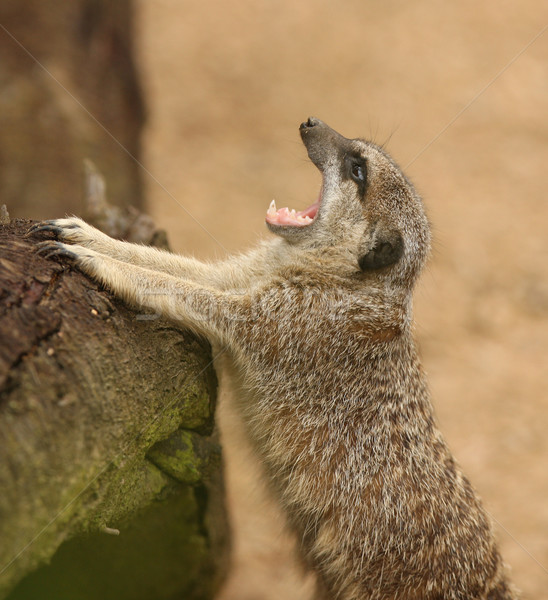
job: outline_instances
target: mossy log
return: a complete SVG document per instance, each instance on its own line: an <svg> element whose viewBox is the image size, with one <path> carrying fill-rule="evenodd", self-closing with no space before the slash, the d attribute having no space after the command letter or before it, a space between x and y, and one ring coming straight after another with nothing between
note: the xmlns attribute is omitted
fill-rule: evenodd
<svg viewBox="0 0 548 600"><path fill-rule="evenodd" d="M0 598L110 599L155 600L176 598L211 599L226 571L228 559L228 531L224 504L220 450L214 432L215 377L208 345L165 321L131 310L74 268L35 254L36 238L23 237L31 222L16 219L0 229Z"/></svg>

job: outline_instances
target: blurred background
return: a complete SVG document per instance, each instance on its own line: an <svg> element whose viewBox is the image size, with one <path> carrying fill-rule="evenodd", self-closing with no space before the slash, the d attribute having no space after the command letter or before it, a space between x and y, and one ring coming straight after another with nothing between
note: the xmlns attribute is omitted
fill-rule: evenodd
<svg viewBox="0 0 548 600"><path fill-rule="evenodd" d="M182 0L138 0L113 4L108 23L100 20L91 0L77 19L80 35L87 39L79 57L47 33L68 23L74 30L74 10L59 4L37 23L16 8L2 7L0 15L20 44L0 30L2 60L14 70L0 79L0 180L0 203L7 202L11 215L37 219L77 211L80 153L92 157L106 176L110 200L143 206L168 233L172 249L209 260L250 247L266 233L263 221L269 203L302 209L316 198L321 180L300 142L297 125L309 116L317 116L348 137L365 137L385 146L414 182L425 200L434 231L433 257L415 295L416 330L440 425L455 453L495 519L503 554L526 598L542 598L548 585L548 234L548 31L548 5L540 0L464 1L458 3L354 0L231 0L205 3ZM232 573L218 600L303 599L310 593L310 582L301 574L279 516L261 486L257 468L241 446L235 418L222 406L221 417L235 545ZM21 171L21 147L25 139L32 150L31 167ZM79 132L87 141L81 146L62 137L61 130L71 139ZM46 96L60 100L55 111L42 104ZM73 195L76 204L66 207L55 199ZM54 191L43 191L55 173ZM13 117L15 105L22 107L22 117Z"/></svg>

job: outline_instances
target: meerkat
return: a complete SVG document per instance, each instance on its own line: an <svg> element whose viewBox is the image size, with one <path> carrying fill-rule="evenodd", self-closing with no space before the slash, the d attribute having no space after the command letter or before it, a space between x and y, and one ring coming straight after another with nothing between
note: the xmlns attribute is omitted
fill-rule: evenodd
<svg viewBox="0 0 548 600"><path fill-rule="evenodd" d="M436 426L427 384L413 337L412 292L430 250L430 229L422 201L409 180L382 148L361 139L347 139L316 118L310 118L299 127L309 157L323 175L319 199L305 210L278 209L272 202L265 221L274 237L248 253L214 265L159 250L112 239L75 217L41 223L33 229L54 231L58 239L41 243L40 252L68 255L81 270L133 306L147 307L208 339L215 350L224 349L223 369L230 369L238 387L236 405L267 479L298 539L304 560L317 574L317 600L497 600L518 598L508 580L489 518Z"/></svg>

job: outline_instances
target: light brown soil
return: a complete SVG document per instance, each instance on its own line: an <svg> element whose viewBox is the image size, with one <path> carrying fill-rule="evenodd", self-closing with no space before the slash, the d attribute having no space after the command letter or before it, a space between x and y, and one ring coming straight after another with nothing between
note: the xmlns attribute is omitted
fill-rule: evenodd
<svg viewBox="0 0 548 600"><path fill-rule="evenodd" d="M443 3L432 0L415 3L399 0L381 2L312 0L190 2L140 0L139 11L140 52L150 112L144 163L152 176L147 180L150 209L176 249L208 259L251 246L264 231L263 219L270 200L301 209L315 199L320 180L299 141L297 124L310 115L319 117L349 137L364 136L384 144L413 179L426 200L436 239L432 259L416 295L417 332L441 427L497 523L503 553L527 599L544 599L548 585L548 368L548 118L548 31L532 41L548 22L548 5L542 0ZM233 574L221 596L221 600L295 600L309 597L275 510L261 492L255 468L239 448L230 415L223 414L230 494L236 543Z"/></svg>

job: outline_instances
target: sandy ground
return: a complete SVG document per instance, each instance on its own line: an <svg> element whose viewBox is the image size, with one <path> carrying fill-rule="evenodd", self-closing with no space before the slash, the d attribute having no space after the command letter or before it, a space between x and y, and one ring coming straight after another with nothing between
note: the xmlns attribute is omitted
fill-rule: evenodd
<svg viewBox="0 0 548 600"><path fill-rule="evenodd" d="M139 0L140 57L150 114L144 145L149 207L158 223L167 229L174 248L204 258L218 258L251 245L265 233L263 217L272 197L282 206L306 207L316 196L320 179L299 141L297 125L309 115L319 116L348 137L365 136L383 144L405 168L425 198L436 235L432 259L415 297L417 332L441 428L496 521L503 553L525 598L544 599L548 585L548 372L548 198L548 31L534 39L548 23L548 5L540 0L438 2L291 0L200 2L165 0ZM219 600L295 600L309 597L274 507L262 493L254 466L244 456L226 410L222 413L235 541L234 570Z"/></svg>

